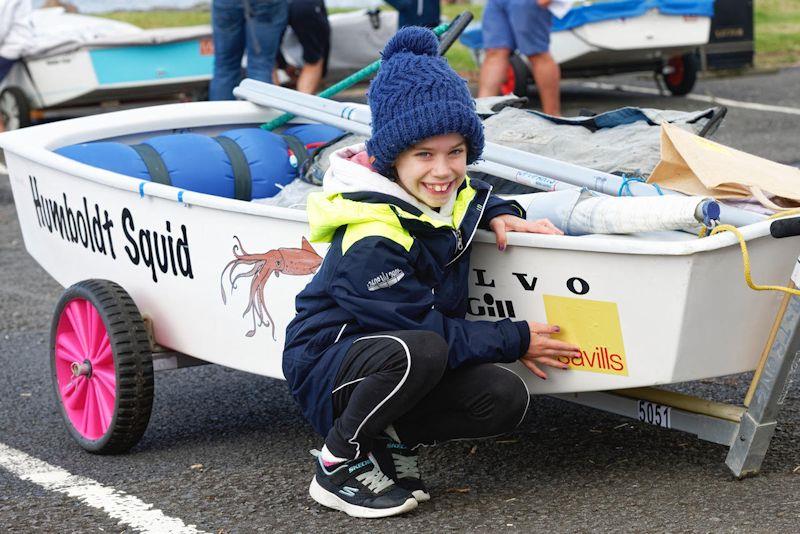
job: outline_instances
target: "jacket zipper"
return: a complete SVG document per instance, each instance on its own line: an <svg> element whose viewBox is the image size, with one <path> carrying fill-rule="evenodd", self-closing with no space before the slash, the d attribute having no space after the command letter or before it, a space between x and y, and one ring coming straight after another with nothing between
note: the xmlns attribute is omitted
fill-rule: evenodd
<svg viewBox="0 0 800 534"><path fill-rule="evenodd" d="M455 230L454 229L454 234L457 230L456 236L458 240L458 252L445 266L446 268L459 259L471 242L474 236L483 215L485 209L481 209L477 220L471 234L468 239L466 244L462 243L460 228ZM491 194L492 186L490 186L484 198L484 205Z"/></svg>
<svg viewBox="0 0 800 534"><path fill-rule="evenodd" d="M459 228L455 228L457 229L452 230L454 235L456 238L456 245L457 251L461 251L463 247L463 244L461 232Z"/></svg>

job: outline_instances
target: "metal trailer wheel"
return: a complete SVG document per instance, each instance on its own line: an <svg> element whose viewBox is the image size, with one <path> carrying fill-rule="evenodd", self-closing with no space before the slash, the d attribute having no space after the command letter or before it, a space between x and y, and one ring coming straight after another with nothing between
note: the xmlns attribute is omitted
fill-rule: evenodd
<svg viewBox="0 0 800 534"><path fill-rule="evenodd" d="M122 287L112 281L93 279L79 282L65 290L56 307L51 327L50 346L51 372L56 400L70 434L83 448L92 453L109 454L125 452L136 444L144 433L150 418L154 393L153 367L148 336L141 314L132 299Z"/></svg>
<svg viewBox="0 0 800 534"><path fill-rule="evenodd" d="M513 94L519 97L530 98L528 87L534 83L533 77L526 60L515 52L510 55L505 83L501 87L501 95L506 95Z"/></svg>
<svg viewBox="0 0 800 534"><path fill-rule="evenodd" d="M27 97L21 89L17 87L8 87L0 93L0 112L6 130L14 130L26 127L31 125L31 110L29 101Z"/></svg>
<svg viewBox="0 0 800 534"><path fill-rule="evenodd" d="M691 92L696 82L699 68L699 61L696 53L689 53L681 56L676 56L669 59L662 73L665 84L670 93L675 96L682 96Z"/></svg>

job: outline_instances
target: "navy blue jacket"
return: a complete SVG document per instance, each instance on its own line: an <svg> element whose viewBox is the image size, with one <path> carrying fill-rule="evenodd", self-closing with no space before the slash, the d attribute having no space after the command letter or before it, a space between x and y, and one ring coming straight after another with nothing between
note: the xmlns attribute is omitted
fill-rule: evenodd
<svg viewBox="0 0 800 534"><path fill-rule="evenodd" d="M331 394L339 367L352 342L358 337L382 331L403 330L429 330L441 335L449 345L449 367L454 368L465 364L483 362L514 362L528 350L530 335L526 321L466 321L470 244L478 227L488 229L488 222L500 214L511 214L524 217L524 211L517 203L490 196L491 187L483 182L467 179L459 189L450 225L432 219L407 202L383 193L361 192L331 194L317 193L309 197L308 210L312 241L330 241L331 245L318 272L296 299L296 316L287 328L283 370L293 395L317 431L324 436L333 424Z"/></svg>

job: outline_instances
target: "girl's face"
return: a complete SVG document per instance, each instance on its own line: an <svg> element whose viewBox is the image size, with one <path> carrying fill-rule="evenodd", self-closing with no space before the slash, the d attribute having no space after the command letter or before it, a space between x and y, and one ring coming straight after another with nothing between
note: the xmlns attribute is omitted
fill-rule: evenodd
<svg viewBox="0 0 800 534"><path fill-rule="evenodd" d="M398 178L398 183L410 194L431 208L438 208L444 205L457 190L465 178L466 171L467 149L466 142L461 134L453 133L428 138L401 153L396 160L394 165Z"/></svg>

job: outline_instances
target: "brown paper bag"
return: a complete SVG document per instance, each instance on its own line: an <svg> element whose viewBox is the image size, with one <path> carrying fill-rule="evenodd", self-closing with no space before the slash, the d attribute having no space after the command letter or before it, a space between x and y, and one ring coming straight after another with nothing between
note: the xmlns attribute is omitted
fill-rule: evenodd
<svg viewBox="0 0 800 534"><path fill-rule="evenodd" d="M690 133L674 125L664 123L661 127L661 160L647 180L652 183L690 195L709 196L719 199L743 199L752 197L771 209L785 209L768 200L773 195L791 200L790 204L800 202L800 169L770 161L717 143Z"/></svg>

